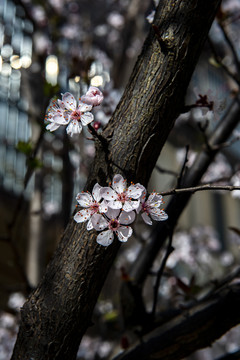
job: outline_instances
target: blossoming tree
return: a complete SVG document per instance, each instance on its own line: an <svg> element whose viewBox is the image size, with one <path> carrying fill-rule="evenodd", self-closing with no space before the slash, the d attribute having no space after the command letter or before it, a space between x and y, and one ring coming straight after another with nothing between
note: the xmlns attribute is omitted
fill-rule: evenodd
<svg viewBox="0 0 240 360"><path fill-rule="evenodd" d="M153 241L140 253L138 265L132 274L136 282L136 286L128 286L127 291L140 300L138 289L146 276L146 270L153 261L156 253L161 245L171 233L183 208L191 195L184 194L170 203L166 211L160 208L163 196L154 192L147 197L146 189L150 176L163 146L174 124L176 117L183 111L185 93L209 30L221 0L195 0L162 0L159 5L150 31L121 100L110 121L100 135L90 125L93 119L92 107L100 105L103 95L96 89L91 89L78 101L69 93L62 94L62 99L51 104L48 113L47 120L51 123L46 127L53 132L63 125L70 136L74 136L82 131L82 127L87 125L95 141L96 154L84 192L77 195L78 209L70 221L39 285L31 294L21 311L21 323L18 337L12 357L13 360L20 359L75 359L79 344L84 333L91 323L91 315L101 289L108 273L122 243L128 241L132 234L131 225L135 219L137 213L141 213L144 223L151 225L154 220L158 221L159 228L156 232L156 237L160 235L161 241ZM196 336L191 337L189 332L185 333L183 329L193 329L192 318L186 319L186 314L180 319L182 327L176 328L172 323L172 331L167 335L170 340L175 333L186 336L177 350L171 349L171 343L160 349L156 343L164 344L165 340L164 335L158 334L157 341L150 335L144 340L146 345L144 354L142 343L122 356L131 359L143 358L148 359L153 356L163 359L179 359L205 344L206 331L210 331L211 335L208 344L239 320L239 313L234 319L229 308L228 323L220 327L215 334L210 322L205 328L202 323ZM183 178L182 183L187 187L196 185L217 151L217 145L226 140L236 124L240 109L234 105L219 130L208 141L212 147L203 151L194 171ZM203 312L199 314L197 307L191 310L197 316L198 321L207 319L214 307L216 318L222 310L212 302L201 308ZM234 312L237 306L235 292L239 298L238 287L225 299L227 305L232 300ZM142 312L142 324L151 319ZM169 241L168 254L173 250Z"/></svg>

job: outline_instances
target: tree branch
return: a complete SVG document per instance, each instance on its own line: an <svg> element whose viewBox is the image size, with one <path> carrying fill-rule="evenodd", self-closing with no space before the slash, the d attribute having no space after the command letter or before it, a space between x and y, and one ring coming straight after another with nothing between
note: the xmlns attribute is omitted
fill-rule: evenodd
<svg viewBox="0 0 240 360"><path fill-rule="evenodd" d="M214 294L211 298L196 305L184 311L179 315L143 337L141 343L135 344L129 349L118 356L113 360L148 360L152 359L167 360L176 360L184 358L196 350L202 348L209 346L227 331L240 322L240 311L239 307L240 295L240 283L227 286Z"/></svg>
<svg viewBox="0 0 240 360"><path fill-rule="evenodd" d="M146 278L154 260L169 234L169 231L174 228L183 210L186 206L193 192L186 193L178 194L178 196L173 197L166 208L166 211L168 215L168 222L160 222L154 227L150 241L144 246L142 248L137 258L130 271L130 276L134 279L134 283L138 284L142 284ZM239 122L240 114L239 100L237 97L229 107L221 121L212 134L209 139L210 149L205 149L200 152L191 168L191 171L186 172L181 184L182 188L188 188L195 187L200 182L203 175L219 150L217 145L225 142Z"/></svg>
<svg viewBox="0 0 240 360"><path fill-rule="evenodd" d="M222 190L229 191L240 190L240 186L221 185L217 185L205 184L203 185L201 185L193 187L186 188L174 189L164 192L160 192L161 195L164 196L178 194L185 193L187 192L194 193L198 191L215 190Z"/></svg>

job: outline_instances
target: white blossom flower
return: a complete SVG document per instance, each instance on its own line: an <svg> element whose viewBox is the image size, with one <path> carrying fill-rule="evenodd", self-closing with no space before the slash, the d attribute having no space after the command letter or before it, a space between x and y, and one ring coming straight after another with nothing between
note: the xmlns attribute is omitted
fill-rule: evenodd
<svg viewBox="0 0 240 360"><path fill-rule="evenodd" d="M145 223L149 225L152 225L152 219L158 221L168 220L168 216L162 209L161 211L160 207L163 202L162 196L161 195L154 192L150 194L147 200L146 199L147 190L144 188L142 195L140 199L141 202L138 209L137 208L137 213L141 212L141 215Z"/></svg>
<svg viewBox="0 0 240 360"><path fill-rule="evenodd" d="M100 214L94 214L92 217L92 224L94 229L101 232L97 237L97 243L104 246L108 246L112 243L114 238L114 234L117 234L118 240L125 243L132 234L132 228L128 226L123 225L128 225L132 223L135 219L135 212L133 211L129 212L121 211L118 209L108 209L108 212L104 216ZM108 230L103 231L101 230L108 228Z"/></svg>
<svg viewBox="0 0 240 360"><path fill-rule="evenodd" d="M104 97L102 93L97 87L91 86L90 87L86 94L81 97L81 101L85 103L93 106L97 106L100 105L103 100Z"/></svg>
<svg viewBox="0 0 240 360"><path fill-rule="evenodd" d="M60 125L68 125L66 129L67 133L72 136L81 132L82 130L82 126L86 126L94 120L93 114L91 113L92 105L86 104L80 101L78 105L76 100L71 93L68 92L62 95L62 100L56 100L51 103L47 113L46 118L50 123L46 128L47 130L54 131L58 129Z"/></svg>
<svg viewBox="0 0 240 360"><path fill-rule="evenodd" d="M90 193L86 192L79 193L76 198L78 202L79 206L80 206L85 209L83 209L77 212L74 217L74 220L78 223L84 222L88 220L87 229L89 230L93 229L91 217L95 214L98 213L106 213L108 209L108 207L105 201L100 202L102 198L100 194L100 192L101 186L97 183L96 183L93 188L92 195Z"/></svg>
<svg viewBox="0 0 240 360"><path fill-rule="evenodd" d="M126 188L126 182L120 174L114 176L111 187L103 187L101 190L101 194L104 199L108 201L108 206L113 209L122 209L127 212L138 209L140 202L140 197L142 193L143 189L142 185L138 184L133 184Z"/></svg>

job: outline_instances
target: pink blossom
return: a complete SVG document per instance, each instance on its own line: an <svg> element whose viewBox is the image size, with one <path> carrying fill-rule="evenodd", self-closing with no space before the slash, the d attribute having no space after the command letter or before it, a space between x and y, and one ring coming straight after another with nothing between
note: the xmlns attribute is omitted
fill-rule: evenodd
<svg viewBox="0 0 240 360"><path fill-rule="evenodd" d="M140 201L142 202L137 210L138 213L141 212L141 215L145 223L149 225L152 225L152 219L158 221L168 220L168 216L162 209L161 211L160 207L163 202L162 197L161 195L154 192L150 194L147 200L146 199L146 195L147 193L145 188L144 188Z"/></svg>
<svg viewBox="0 0 240 360"><path fill-rule="evenodd" d="M91 86L90 87L86 94L81 97L81 101L85 103L93 106L97 106L100 105L103 100L104 97L102 93L97 87Z"/></svg>
<svg viewBox="0 0 240 360"><path fill-rule="evenodd" d="M84 208L76 213L74 217L74 220L78 223L84 222L88 220L87 229L90 230L93 228L91 218L94 214L99 213L106 213L108 209L108 207L105 201L100 202L102 198L100 194L101 185L100 187L99 183L95 184L93 188L92 195L91 194L87 192L79 193L76 198L80 207Z"/></svg>
<svg viewBox="0 0 240 360"><path fill-rule="evenodd" d="M135 185L133 184L127 188L126 186L126 182L120 174L114 176L112 183L112 187L103 187L101 190L101 194L104 199L108 201L108 206L113 209L122 209L127 212L138 209L140 202L140 197L142 193L143 189L142 185L138 184Z"/></svg>
<svg viewBox="0 0 240 360"><path fill-rule="evenodd" d="M91 113L92 105L86 104L80 101L78 105L76 100L71 93L68 92L62 95L62 100L53 101L50 105L45 119L51 123L47 125L46 129L51 131L51 132L56 130L62 125L68 125L66 129L67 133L72 136L81 132L82 131L82 127L87 125L94 120L93 114Z"/></svg>
<svg viewBox="0 0 240 360"><path fill-rule="evenodd" d="M132 234L132 228L128 226L122 226L127 225L131 223L135 220L135 212L133 211L129 212L121 211L118 209L108 209L108 212L104 216L100 214L94 214L92 217L92 224L94 229L101 232L97 237L97 243L104 246L108 246L112 243L114 238L114 234L117 234L118 240L125 243ZM108 230L103 231L101 230L108 228Z"/></svg>

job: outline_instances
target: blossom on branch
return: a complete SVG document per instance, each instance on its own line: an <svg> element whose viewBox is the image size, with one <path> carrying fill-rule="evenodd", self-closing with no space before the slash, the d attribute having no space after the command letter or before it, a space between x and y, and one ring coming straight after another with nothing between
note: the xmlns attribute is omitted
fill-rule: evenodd
<svg viewBox="0 0 240 360"><path fill-rule="evenodd" d="M136 214L141 212L144 222L149 225L152 225L152 219L158 221L166 220L169 216L159 207L163 202L161 195L154 192L146 199L147 190L140 184L131 184L128 188L126 182L120 174L116 174L113 178L111 187L102 187L97 183L93 188L92 195L88 192L82 192L77 195L78 206L83 208L74 215L74 220L79 223L88 221L87 226L87 230L92 230L101 231L97 238L97 243L104 246L108 246L113 242L115 233L119 241L126 242L133 232L132 228L127 226L135 221Z"/></svg>
<svg viewBox="0 0 240 360"><path fill-rule="evenodd" d="M77 212L74 217L74 220L79 223L84 222L88 220L87 229L89 230L93 229L91 218L93 214L100 213L106 213L108 209L108 207L105 201L100 202L102 198L100 194L101 187L98 183L96 184L95 184L92 192L92 196L90 193L86 192L79 193L76 198L80 207L84 208L83 209Z"/></svg>
<svg viewBox="0 0 240 360"><path fill-rule="evenodd" d="M101 190L101 194L104 199L108 201L108 206L113 209L122 209L127 212L135 210L139 207L140 201L140 197L142 193L143 189L142 185L138 184L135 185L133 184L128 187L126 186L126 182L120 174L114 176L111 187L103 187Z"/></svg>
<svg viewBox="0 0 240 360"><path fill-rule="evenodd" d="M164 211L160 209L160 207L163 202L162 196L161 195L154 192L150 194L147 200L146 199L147 192L145 188L140 199L140 204L138 210L137 208L137 213L141 213L142 218L146 224L151 225L152 225L152 219L156 221L160 221L167 220L168 216Z"/></svg>
<svg viewBox="0 0 240 360"><path fill-rule="evenodd" d="M46 115L46 120L51 123L47 125L46 129L52 132L58 129L60 125L68 125L66 129L67 133L71 136L82 132L82 126L86 126L94 120L94 115L90 112L92 109L92 105L87 104L80 101L77 105L77 101L71 93L68 92L62 95L62 100L56 100L51 103L49 107L48 111Z"/></svg>
<svg viewBox="0 0 240 360"><path fill-rule="evenodd" d="M118 240L125 243L132 234L132 228L128 226L123 225L128 225L132 223L135 219L135 212L133 211L129 212L121 211L118 209L109 209L105 216L105 217L99 214L94 215L92 218L92 224L94 229L98 231L108 228L108 230L102 231L97 237L97 242L101 245L108 246L112 243L114 238L114 234L117 234Z"/></svg>
<svg viewBox="0 0 240 360"><path fill-rule="evenodd" d="M103 100L104 97L102 93L97 87L91 86L90 87L86 94L81 97L81 101L85 103L93 106L97 106L100 105Z"/></svg>

